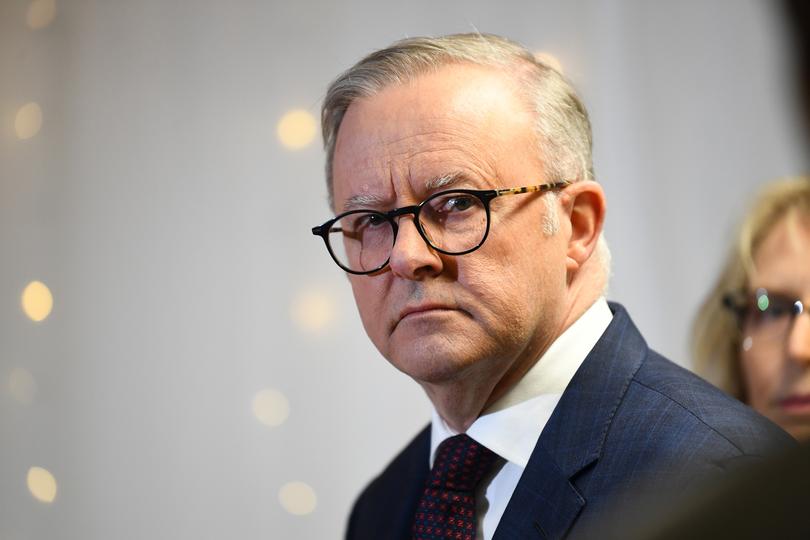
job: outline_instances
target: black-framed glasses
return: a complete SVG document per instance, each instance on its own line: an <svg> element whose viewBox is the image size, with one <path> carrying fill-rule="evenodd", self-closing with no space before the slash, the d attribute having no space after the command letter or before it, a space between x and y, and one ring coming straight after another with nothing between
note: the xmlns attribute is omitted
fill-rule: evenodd
<svg viewBox="0 0 810 540"><path fill-rule="evenodd" d="M782 339L786 337L795 318L805 312L805 307L802 301L785 294L759 287L755 292L741 291L726 294L723 298L723 305L735 314L741 330L761 337L775 339Z"/></svg>
<svg viewBox="0 0 810 540"><path fill-rule="evenodd" d="M462 255L477 250L487 238L490 227L490 201L499 196L548 191L566 188L571 182L561 181L531 186L488 190L455 189L435 193L417 205L403 207L384 212L366 209L353 210L343 213L312 229L314 235L322 237L333 260L345 271L354 274L370 274L380 271L388 264L398 233L398 217L409 214L414 215L414 223L419 233L426 243L440 253L451 255Z"/></svg>

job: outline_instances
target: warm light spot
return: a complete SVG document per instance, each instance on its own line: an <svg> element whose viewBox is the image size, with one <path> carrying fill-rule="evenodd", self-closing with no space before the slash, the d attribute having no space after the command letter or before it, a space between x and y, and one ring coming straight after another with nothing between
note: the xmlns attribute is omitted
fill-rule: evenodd
<svg viewBox="0 0 810 540"><path fill-rule="evenodd" d="M53 475L47 470L43 468L34 466L29 469L27 477L27 485L32 495L41 502L46 503L51 503L55 499L57 492L57 484Z"/></svg>
<svg viewBox="0 0 810 540"><path fill-rule="evenodd" d="M27 13L27 23L30 28L35 30L47 27L53 20L56 14L56 5L55 0L33 0L29 6Z"/></svg>
<svg viewBox="0 0 810 540"><path fill-rule="evenodd" d="M286 397L279 391L272 389L265 389L260 391L254 396L252 404L253 412L256 418L263 424L272 427L281 425L287 418L289 414L289 403Z"/></svg>
<svg viewBox="0 0 810 540"><path fill-rule="evenodd" d="M317 498L313 489L308 485L302 482L291 482L283 485L279 492L279 500L283 508L288 512L295 515L305 515L313 512L317 504Z"/></svg>
<svg viewBox="0 0 810 540"><path fill-rule="evenodd" d="M540 62L562 74L563 72L562 64L558 58L552 54L544 51L539 51L534 54L535 59Z"/></svg>
<svg viewBox="0 0 810 540"><path fill-rule="evenodd" d="M22 296L22 308L26 315L35 322L39 322L48 317L52 310L53 304L53 298L50 290L45 284L39 281L33 281L25 287Z"/></svg>
<svg viewBox="0 0 810 540"><path fill-rule="evenodd" d="M293 299L291 309L292 319L299 328L307 332L316 333L321 332L335 320L336 316L336 303L332 295L324 291L312 290L305 290L297 295Z"/></svg>
<svg viewBox="0 0 810 540"><path fill-rule="evenodd" d="M282 117L277 126L277 133L282 145L291 150L297 150L305 147L313 141L317 132L317 122L313 115L306 110L296 109L288 112Z"/></svg>
<svg viewBox="0 0 810 540"><path fill-rule="evenodd" d="M17 112L15 120L15 131L18 138L22 140L29 139L35 136L40 131L43 121L41 108L37 103L31 102L22 106Z"/></svg>
<svg viewBox="0 0 810 540"><path fill-rule="evenodd" d="M8 381L8 389L13 398L22 403L26 404L30 404L33 400L36 390L36 383L32 375L26 370L22 368L15 368L10 373Z"/></svg>
<svg viewBox="0 0 810 540"><path fill-rule="evenodd" d="M53 298L50 290L45 284L39 281L31 281L25 288L22 294L21 304L26 315L35 322L39 322L48 317L52 310L53 306Z"/></svg>

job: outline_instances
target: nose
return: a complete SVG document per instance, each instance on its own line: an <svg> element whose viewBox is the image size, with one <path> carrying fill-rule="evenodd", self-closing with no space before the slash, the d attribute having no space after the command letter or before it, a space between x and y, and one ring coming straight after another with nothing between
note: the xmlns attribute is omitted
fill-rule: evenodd
<svg viewBox="0 0 810 540"><path fill-rule="evenodd" d="M806 307L804 312L796 316L788 337L788 355L795 362L803 364L810 364L810 315Z"/></svg>
<svg viewBox="0 0 810 540"><path fill-rule="evenodd" d="M420 280L426 277L438 275L442 271L443 265L441 255L432 248L419 233L413 216L404 215L399 219L397 236L390 256L389 265L394 274L405 279L414 280Z"/></svg>

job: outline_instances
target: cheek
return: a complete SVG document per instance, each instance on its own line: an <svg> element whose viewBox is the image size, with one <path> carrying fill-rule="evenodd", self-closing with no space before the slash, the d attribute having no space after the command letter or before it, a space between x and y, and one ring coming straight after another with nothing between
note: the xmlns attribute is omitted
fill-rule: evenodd
<svg viewBox="0 0 810 540"><path fill-rule="evenodd" d="M753 350L741 353L741 361L742 375L744 380L747 398L750 405L756 409L760 410L766 407L776 396L782 377L781 363L772 355Z"/></svg>
<svg viewBox="0 0 810 540"><path fill-rule="evenodd" d="M520 297L514 293L522 286L515 281L515 277L507 268L487 262L468 269L462 267L459 276L459 281L468 305L477 306L478 313L474 314L490 327L498 322L514 324L513 318L519 310L519 306L514 303Z"/></svg>
<svg viewBox="0 0 810 540"><path fill-rule="evenodd" d="M512 252L511 256L499 255L483 258L475 264L459 265L459 280L466 293L474 296L474 302L482 308L483 312L479 314L486 320L486 325L490 327L508 327L516 331L526 326L532 326L537 324L538 313L543 311L542 304L554 288L552 284L553 277L548 274L548 268L537 264L538 254Z"/></svg>
<svg viewBox="0 0 810 540"><path fill-rule="evenodd" d="M383 276L374 277L362 276L349 276L355 300L362 322L367 334L377 347L380 347L380 342L381 332L385 318L381 316L384 298L380 281L386 278Z"/></svg>

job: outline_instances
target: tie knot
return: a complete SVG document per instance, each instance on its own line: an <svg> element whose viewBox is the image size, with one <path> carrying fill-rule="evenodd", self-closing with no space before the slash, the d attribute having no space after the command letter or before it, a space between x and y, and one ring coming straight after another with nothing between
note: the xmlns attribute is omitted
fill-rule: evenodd
<svg viewBox="0 0 810 540"><path fill-rule="evenodd" d="M444 440L438 447L429 482L429 487L457 491L473 491L486 473L490 470L497 456L494 452L481 445L465 434L460 434Z"/></svg>

